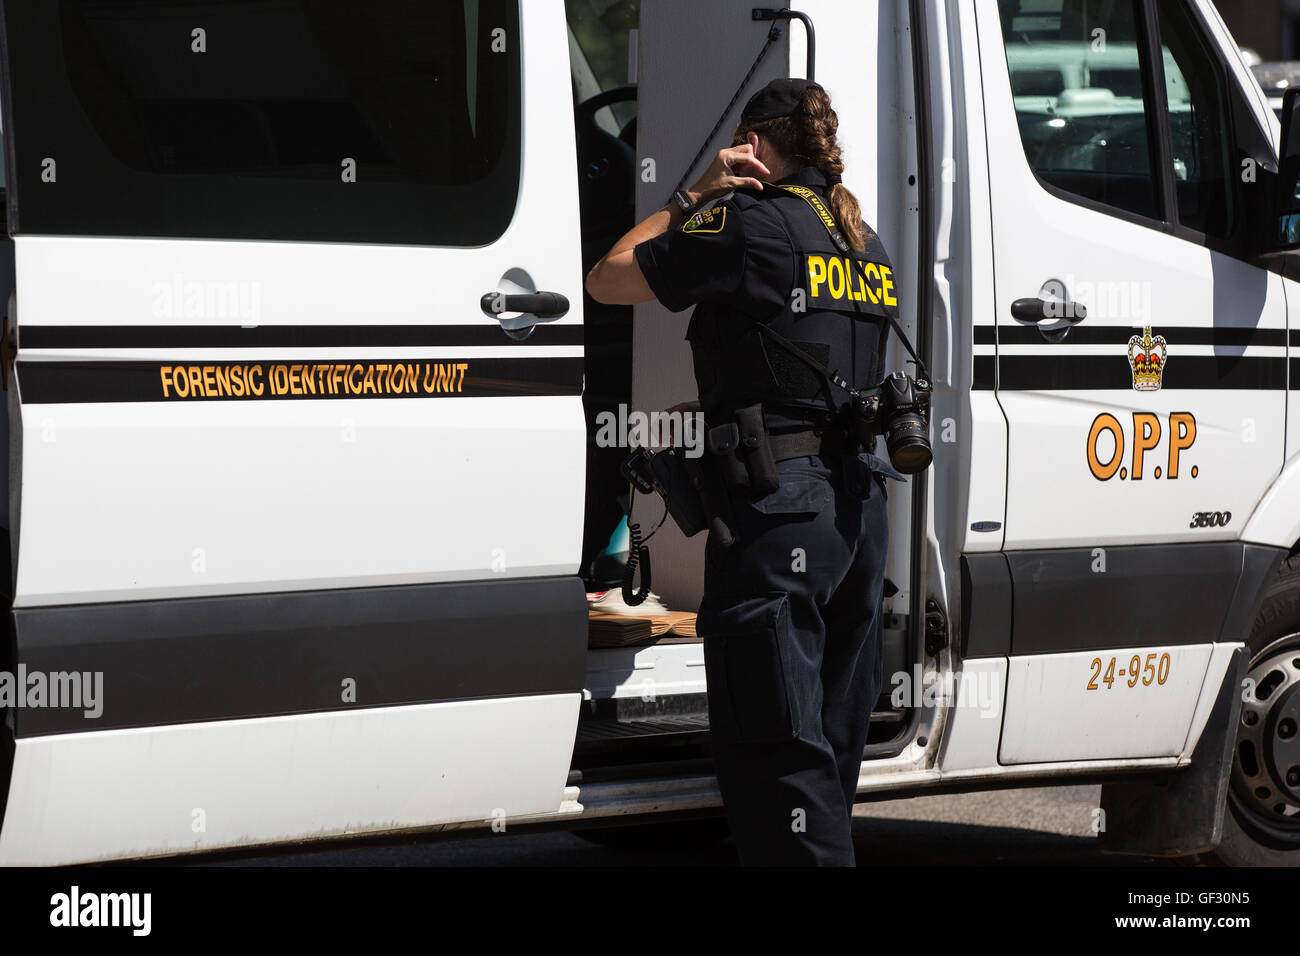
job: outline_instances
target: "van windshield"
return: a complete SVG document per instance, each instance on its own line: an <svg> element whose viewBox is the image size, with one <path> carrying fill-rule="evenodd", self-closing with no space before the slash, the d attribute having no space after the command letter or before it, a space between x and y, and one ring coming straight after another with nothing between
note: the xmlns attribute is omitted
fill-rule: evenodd
<svg viewBox="0 0 1300 956"><path fill-rule="evenodd" d="M570 31L571 57L576 101L582 102L601 92L627 85L635 85L637 53L635 39L640 13L640 0L566 0L566 13ZM597 121L616 136L636 112L635 100L614 103L597 114Z"/></svg>

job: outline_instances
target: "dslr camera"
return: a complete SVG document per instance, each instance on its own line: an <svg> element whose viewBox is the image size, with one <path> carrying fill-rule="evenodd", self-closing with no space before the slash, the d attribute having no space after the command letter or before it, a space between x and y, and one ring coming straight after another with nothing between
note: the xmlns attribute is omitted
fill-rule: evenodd
<svg viewBox="0 0 1300 956"><path fill-rule="evenodd" d="M891 374L873 388L856 391L851 400L849 410L850 418L864 447L870 448L876 434L884 434L891 464L902 474L915 474L929 467L933 458L929 430L932 387L926 379L914 379L902 370Z"/></svg>

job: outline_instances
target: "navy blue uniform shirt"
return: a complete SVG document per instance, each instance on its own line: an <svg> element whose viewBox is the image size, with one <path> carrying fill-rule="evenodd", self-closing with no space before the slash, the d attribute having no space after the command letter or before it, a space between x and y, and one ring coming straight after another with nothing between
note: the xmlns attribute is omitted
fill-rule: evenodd
<svg viewBox="0 0 1300 956"><path fill-rule="evenodd" d="M730 194L673 228L634 247L634 256L655 298L668 310L676 313L700 304L723 305L763 323L785 309L792 289L799 283L793 245L782 215L769 203L748 204L742 213ZM780 185L808 186L824 199L829 185L823 172L810 166L777 181ZM868 260L889 261L879 237L867 229L867 247L864 254ZM875 454L863 453L871 470L902 481L904 477ZM767 413L770 428L781 430L796 426L796 419L775 410ZM686 337L691 338L697 320L694 316Z"/></svg>

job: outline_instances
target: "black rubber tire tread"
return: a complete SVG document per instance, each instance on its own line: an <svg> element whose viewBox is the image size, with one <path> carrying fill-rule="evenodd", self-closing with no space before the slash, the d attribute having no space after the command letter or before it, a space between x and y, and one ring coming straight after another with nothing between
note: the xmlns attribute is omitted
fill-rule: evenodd
<svg viewBox="0 0 1300 956"><path fill-rule="evenodd" d="M1289 634L1300 632L1300 553L1287 558L1280 566L1276 578L1269 586L1247 643L1251 659L1271 643ZM1207 856L1206 862L1232 866L1277 866L1300 867L1300 844L1289 846L1254 831L1247 821L1240 820L1229 799L1224 816L1223 837L1217 849Z"/></svg>

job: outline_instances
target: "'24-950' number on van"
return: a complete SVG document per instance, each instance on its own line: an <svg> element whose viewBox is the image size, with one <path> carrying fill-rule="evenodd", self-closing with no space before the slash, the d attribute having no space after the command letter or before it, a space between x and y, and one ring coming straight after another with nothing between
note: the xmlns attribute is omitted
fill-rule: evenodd
<svg viewBox="0 0 1300 956"><path fill-rule="evenodd" d="M1160 655L1158 663L1153 663L1158 655L1154 654L1147 654L1145 665L1139 655L1133 655L1127 667L1116 672L1117 658L1110 658L1104 674L1102 674L1102 658L1094 658L1091 663L1092 675L1087 685L1087 690L1098 690L1102 689L1097 682L1099 678L1106 684L1106 689L1111 689L1114 685L1116 677L1123 678L1127 675L1127 686L1134 687L1140 682L1149 687L1152 683L1163 686L1168 678L1171 664L1170 655L1166 653Z"/></svg>

